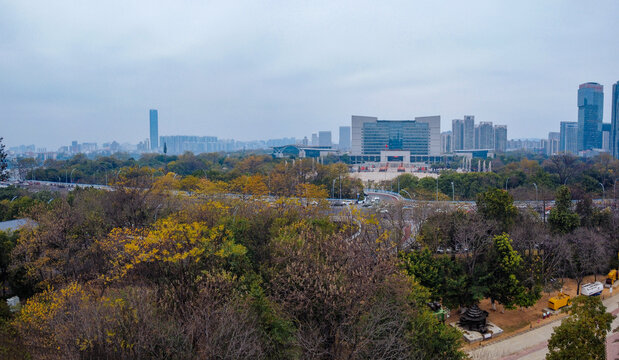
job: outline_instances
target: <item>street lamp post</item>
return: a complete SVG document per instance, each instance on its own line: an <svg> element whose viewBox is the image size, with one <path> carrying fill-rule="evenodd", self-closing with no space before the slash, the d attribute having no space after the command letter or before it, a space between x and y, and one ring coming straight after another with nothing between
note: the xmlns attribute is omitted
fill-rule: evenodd
<svg viewBox="0 0 619 360"><path fill-rule="evenodd" d="M438 183L439 177L438 175L436 178L436 201L438 202L439 186L439 181Z"/></svg>
<svg viewBox="0 0 619 360"><path fill-rule="evenodd" d="M333 179L332 186L332 198L336 198L334 196L334 186L337 179Z"/></svg>
<svg viewBox="0 0 619 360"><path fill-rule="evenodd" d="M452 202L456 201L455 200L455 190L454 183L452 180L451 184L452 190Z"/></svg>
<svg viewBox="0 0 619 360"><path fill-rule="evenodd" d="M70 182L73 183L73 176L72 178L73 172L77 169L75 168L74 167L70 173L70 177L69 175L70 179Z"/></svg>
<svg viewBox="0 0 619 360"><path fill-rule="evenodd" d="M534 186L536 191L535 206L537 210L538 204L538 187L536 183L533 183Z"/></svg>
<svg viewBox="0 0 619 360"><path fill-rule="evenodd" d="M599 183L601 186L603 191L602 194L602 204L604 204L605 198L605 188L602 182L599 182Z"/></svg>
<svg viewBox="0 0 619 360"><path fill-rule="evenodd" d="M342 185L341 176L340 174L339 181L339 197L341 201L342 198Z"/></svg>

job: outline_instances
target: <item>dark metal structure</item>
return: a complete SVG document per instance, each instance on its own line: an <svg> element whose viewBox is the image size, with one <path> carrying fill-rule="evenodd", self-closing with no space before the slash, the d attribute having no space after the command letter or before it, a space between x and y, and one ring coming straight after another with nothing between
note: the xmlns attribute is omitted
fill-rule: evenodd
<svg viewBox="0 0 619 360"><path fill-rule="evenodd" d="M473 305L466 310L460 317L459 325L469 330L479 332L483 334L487 332L487 327L486 323L488 314L488 312L480 309L477 305Z"/></svg>

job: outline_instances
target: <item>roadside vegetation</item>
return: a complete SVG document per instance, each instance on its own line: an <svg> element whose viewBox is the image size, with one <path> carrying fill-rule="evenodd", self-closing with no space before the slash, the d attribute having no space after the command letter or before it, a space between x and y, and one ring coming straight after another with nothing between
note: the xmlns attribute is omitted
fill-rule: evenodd
<svg viewBox="0 0 619 360"><path fill-rule="evenodd" d="M27 217L33 221L19 231L0 234L0 281L2 297L19 296L22 304L14 313L0 306L0 357L55 359L107 358L114 359L174 358L339 359L464 359L460 332L438 320L426 303L434 300L452 309L467 307L487 298L501 311L534 306L544 292L560 288L562 279L572 278L580 285L584 277L617 268L619 212L612 201L597 204L591 198L599 195L577 180L603 168L598 161L583 164L581 175L570 173L568 185L544 165L515 161L511 171L525 173L524 182L550 178L547 188L556 203L546 216L534 205L516 208L514 187L482 185L465 196L475 198L476 207L451 207L441 202L418 202L416 206L400 202L371 207L330 207L327 198L344 198L363 198L363 184L349 176L347 164L321 164L308 160L276 160L256 155L235 158L212 154L197 157L187 153L170 161L166 156L149 156L136 160L74 158L68 162L48 163L49 168L38 168L33 172L72 172L75 181L96 161L106 169L111 190L88 188L34 193L12 187L0 189L0 211L3 219ZM439 179L439 185L456 177L470 181L480 176L502 176L506 173L458 174L445 171ZM416 188L404 181L411 175L402 175L400 184L417 195ZM606 184L616 164L615 160L608 162ZM595 335L606 334L605 317ZM574 321L579 321L580 302L576 302ZM565 346L557 339L557 353ZM106 172L98 171L97 178L102 179Z"/></svg>

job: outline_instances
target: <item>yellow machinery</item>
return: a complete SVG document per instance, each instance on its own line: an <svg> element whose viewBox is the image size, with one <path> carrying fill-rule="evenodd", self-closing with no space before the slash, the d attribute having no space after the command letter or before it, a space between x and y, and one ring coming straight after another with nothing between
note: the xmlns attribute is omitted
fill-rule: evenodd
<svg viewBox="0 0 619 360"><path fill-rule="evenodd" d="M549 299L548 306L550 309L555 310L555 311L560 309L563 307L571 304L570 296L561 292L556 295L556 296Z"/></svg>
<svg viewBox="0 0 619 360"><path fill-rule="evenodd" d="M606 281L607 286L612 286L617 279L618 281L618 274L617 270L612 270L608 273Z"/></svg>

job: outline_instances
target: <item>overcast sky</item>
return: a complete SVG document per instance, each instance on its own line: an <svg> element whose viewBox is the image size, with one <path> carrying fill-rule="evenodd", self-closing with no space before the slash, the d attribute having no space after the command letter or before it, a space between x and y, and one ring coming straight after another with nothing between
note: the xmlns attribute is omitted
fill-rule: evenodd
<svg viewBox="0 0 619 360"><path fill-rule="evenodd" d="M159 109L159 135L209 135L242 140L308 136L319 130L331 130L337 142L337 127L350 124L351 115L368 115L386 119L411 119L416 116L442 115L442 131L451 130L451 120L466 114L476 115L476 120L508 125L508 138L545 137L548 131L559 131L559 121L577 121L576 97L578 84L592 80L605 86L604 122L610 122L611 85L619 80L619 0L580 1L555 0L515 1L290 1L40 1L0 0L0 133L6 145L32 144L52 150L73 140L102 142L111 140L136 143L148 137L148 109Z"/></svg>

